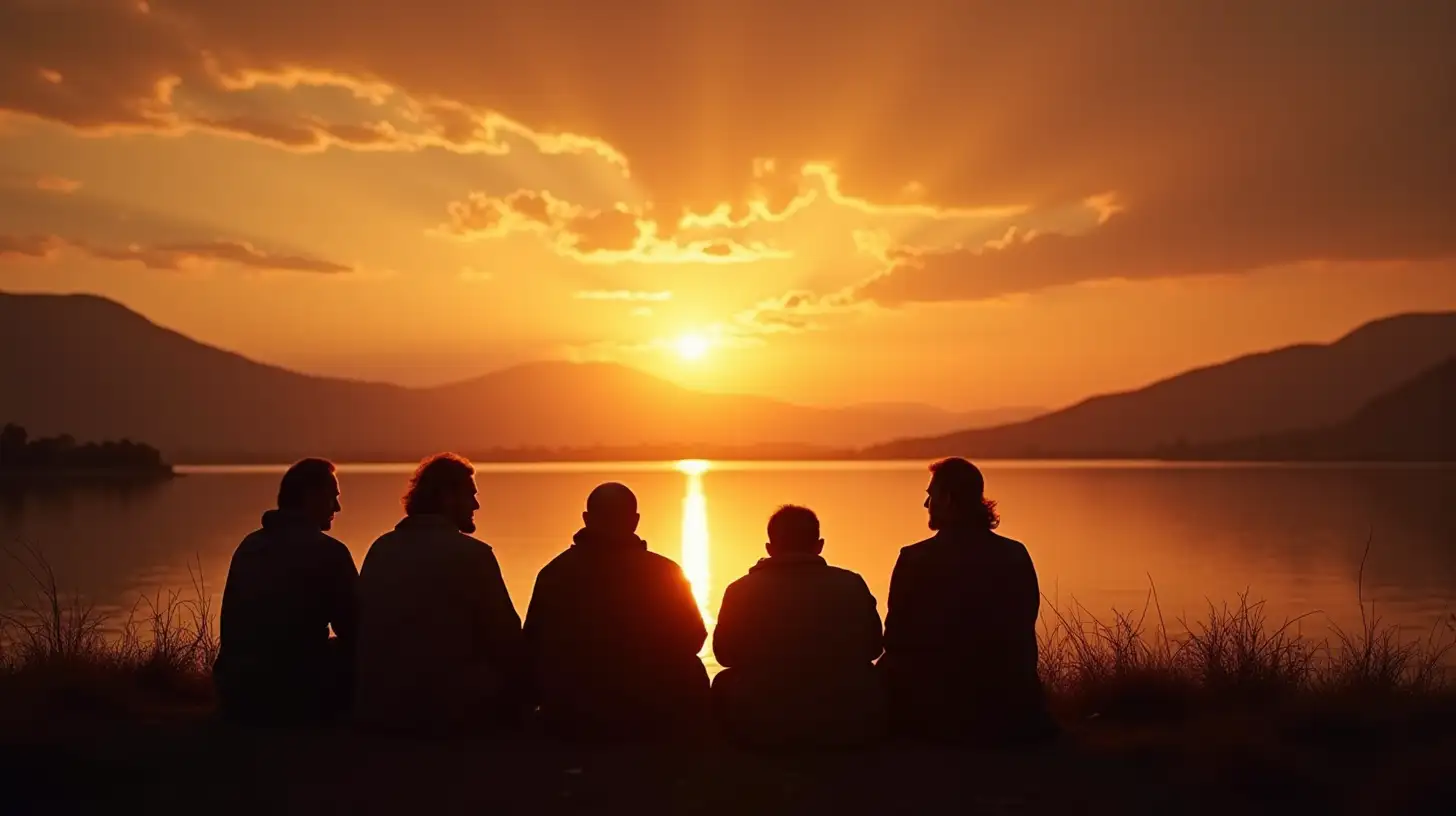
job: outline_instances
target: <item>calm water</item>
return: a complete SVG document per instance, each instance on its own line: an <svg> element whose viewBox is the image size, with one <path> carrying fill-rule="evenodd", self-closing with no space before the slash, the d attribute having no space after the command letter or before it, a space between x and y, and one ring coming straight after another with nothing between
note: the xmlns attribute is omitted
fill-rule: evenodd
<svg viewBox="0 0 1456 816"><path fill-rule="evenodd" d="M1107 464L988 463L988 492L1001 503L1004 534L1025 541L1038 567L1044 593L1063 608L1075 601L1099 616L1116 609L1142 609L1153 581L1166 619L1200 616L1208 601L1233 601L1245 589L1277 618L1320 610L1302 624L1306 632L1323 634L1328 620L1347 626L1360 620L1356 586L1367 535L1374 539L1364 576L1365 596L1388 621L1427 633L1456 607L1456 469L1429 467L1246 467ZM536 571L571 541L587 491L605 479L625 480L640 496L643 535L651 548L682 562L710 619L715 613L725 587L762 556L766 517L782 502L806 504L820 513L830 562L861 572L882 604L899 547L927 536L922 498L927 474L922 463L682 463L483 466L478 477L481 503L477 536L493 545L518 609L524 612ZM142 594L189 586L188 563L199 564L210 594L219 597L232 549L272 503L281 468L191 469L184 478L146 489L0 496L0 544L23 542L43 549L62 583L106 607L129 608ZM399 501L410 466L343 466L343 510L333 529L361 563L371 541L399 520ZM21 586L14 563L0 558L0 579Z"/></svg>

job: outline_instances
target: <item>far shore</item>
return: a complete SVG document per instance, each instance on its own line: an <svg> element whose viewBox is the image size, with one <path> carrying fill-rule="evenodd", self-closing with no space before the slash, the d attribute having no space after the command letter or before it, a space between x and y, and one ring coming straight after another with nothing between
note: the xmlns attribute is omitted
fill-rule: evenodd
<svg viewBox="0 0 1456 816"><path fill-rule="evenodd" d="M155 468L100 467L80 468L72 467L0 468L0 486L11 487L87 485L129 485L155 483L183 476L171 465Z"/></svg>
<svg viewBox="0 0 1456 816"><path fill-rule="evenodd" d="M854 456L749 455L685 450L651 455L623 450L614 455L576 451L536 455L481 454L461 453L478 466L533 466L563 467L611 465L656 468L664 464L699 461L736 468L752 466L784 467L805 466L816 470L848 465L882 468L920 468L939 457L889 458ZM1442 469L1456 466L1456 461L1442 460L1363 459L1211 459L1163 458L1140 456L1066 457L969 457L982 466L1067 467L1143 467L1230 468L1265 467L1354 468L1413 467ZM187 458L174 466L178 474L230 469L256 469L270 472L287 466L301 457L202 457ZM417 456L325 456L341 466L360 469L411 467L430 453Z"/></svg>

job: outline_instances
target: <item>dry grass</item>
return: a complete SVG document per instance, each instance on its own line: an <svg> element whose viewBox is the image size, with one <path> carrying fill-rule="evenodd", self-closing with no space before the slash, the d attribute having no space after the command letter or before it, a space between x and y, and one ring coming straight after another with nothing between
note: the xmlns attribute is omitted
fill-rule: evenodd
<svg viewBox="0 0 1456 816"><path fill-rule="evenodd" d="M64 594L43 554L28 547L0 550L3 555L18 565L31 583L26 588L10 587L9 605L0 612L0 681L28 705L49 700L93 707L132 707L139 703L207 702L212 698L210 672L218 650L215 619L200 567L188 567L192 582L190 597L176 590L142 598L124 618L104 613L79 596Z"/></svg>
<svg viewBox="0 0 1456 816"><path fill-rule="evenodd" d="M1170 631L1158 604L1156 588L1150 585L1147 602L1139 613L1115 612L1104 621L1076 603L1067 611L1046 605L1039 634L1041 673L1055 711L1065 720L1105 717L1126 720L1166 720L1230 706L1242 707L1338 700L1370 706L1384 701L1456 696L1456 677L1447 658L1456 642L1456 614L1422 638L1404 638L1398 626L1386 624L1363 598L1363 561L1357 590L1362 622L1360 630L1349 632L1331 623L1326 637L1310 638L1302 630L1314 613L1271 623L1263 601L1252 601L1242 593L1235 604L1210 605L1203 619L1192 622L1179 618L1177 632Z"/></svg>
<svg viewBox="0 0 1456 816"><path fill-rule="evenodd" d="M1167 722L1223 709L1335 700L1366 707L1389 701L1456 697L1448 656L1455 645L1456 615L1422 639L1405 638L1360 597L1361 629L1349 632L1332 625L1326 638L1310 639L1301 630L1311 614L1275 623L1269 620L1263 602L1241 595L1234 604L1210 605L1203 619L1168 627L1151 586L1142 611L1114 613L1105 621L1076 603L1066 611L1045 603L1040 634L1041 673L1055 714L1067 723L1089 720ZM58 700L131 708L137 704L212 703L211 668L217 653L216 623L200 568L190 566L191 594L173 591L143 599L124 618L102 614L79 597L64 595L42 553L25 548L0 552L22 566L32 585L20 591L10 587L15 605L0 613L0 688L18 688Z"/></svg>

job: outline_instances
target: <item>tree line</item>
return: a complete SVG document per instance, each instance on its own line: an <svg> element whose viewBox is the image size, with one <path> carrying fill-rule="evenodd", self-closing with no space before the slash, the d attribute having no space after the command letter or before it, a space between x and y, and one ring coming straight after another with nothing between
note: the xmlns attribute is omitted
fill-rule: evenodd
<svg viewBox="0 0 1456 816"><path fill-rule="evenodd" d="M164 470L168 468L159 450L151 446L129 440L78 443L76 439L69 434L31 439L25 427L10 422L0 429L0 470L87 469Z"/></svg>

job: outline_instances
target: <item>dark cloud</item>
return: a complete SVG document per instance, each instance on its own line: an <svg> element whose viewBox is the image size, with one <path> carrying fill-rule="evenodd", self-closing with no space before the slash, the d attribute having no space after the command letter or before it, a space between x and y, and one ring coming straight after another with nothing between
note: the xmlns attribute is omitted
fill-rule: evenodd
<svg viewBox="0 0 1456 816"><path fill-rule="evenodd" d="M717 263L737 263L783 255L763 245L749 245L727 238L700 238L692 240L661 236L659 222L623 204L600 209L589 209L557 198L548 191L520 190L497 198L477 191L447 205L448 220L434 228L433 233L463 240L497 239L513 233L537 233L559 254L578 260L595 263L684 263L698 261Z"/></svg>
<svg viewBox="0 0 1456 816"><path fill-rule="evenodd" d="M888 251L885 271L864 285L858 294L886 305L914 302L981 300L1082 282L1117 279L1134 280L1243 272L1310 261L1348 262L1421 261L1451 256L1456 245L1456 230L1446 211L1428 210L1416 202L1441 198L1438 182L1412 182L1400 188L1372 182L1363 192L1362 203L1376 210L1327 208L1316 221L1306 214L1339 193L1327 184L1296 189L1254 188L1245 197L1241 179L1118 206L1099 224L1081 233L1009 233L1004 238L976 248L926 249L904 247Z"/></svg>
<svg viewBox="0 0 1456 816"><path fill-rule="evenodd" d="M0 190L9 191L23 191L38 190L46 193L71 194L81 189L83 185L81 181L57 175L25 173L10 171L0 171Z"/></svg>
<svg viewBox="0 0 1456 816"><path fill-rule="evenodd" d="M730 327L732 333L739 336L753 336L814 331L826 328L826 320L864 310L866 305L856 299L853 289L846 289L823 296L809 290L797 290L764 300L736 315Z"/></svg>
<svg viewBox="0 0 1456 816"><path fill-rule="evenodd" d="M97 246L86 242L68 240L55 236L18 236L0 235L0 257L52 257L67 248L100 260L140 263L148 269L176 271L221 264L266 271L279 271L334 274L353 272L355 268L315 258L263 251L246 242L232 241L193 242L149 245L134 244L124 247Z"/></svg>
<svg viewBox="0 0 1456 816"><path fill-rule="evenodd" d="M627 253L637 246L643 232L639 223L640 216L621 206L583 214L572 218L567 222L563 236L573 251L585 254L604 252Z"/></svg>
<svg viewBox="0 0 1456 816"><path fill-rule="evenodd" d="M43 258L52 256L61 248L62 242L52 236L36 235L8 235L0 234L0 258L24 257L37 258Z"/></svg>
<svg viewBox="0 0 1456 816"><path fill-rule="evenodd" d="M760 160L771 159L779 169L831 161L847 194L882 203L915 189L919 201L957 207L1023 205L1042 212L1113 192L1126 210L1097 229L1060 238L1047 235L990 252L923 255L916 275L903 264L869 290L887 302L965 297L1087 279L1250 269L1291 260L1428 257L1456 251L1448 214L1456 210L1456 4L1418 0L1127 0L1119 3L910 0L885 4L763 0L723 3L634 0L625 3L305 0L159 0L150 13L122 0L0 0L0 108L84 127L197 128L173 102L180 93L224 95L262 77L384 85L403 99L387 118L341 122L211 116L241 134L296 148L458 145L465 139L496 151L507 131L551 150L591 150L627 158L632 180L661 213L701 212L754 195L775 213L794 199ZM601 246L621 246L626 218L611 216L617 229Z"/></svg>
<svg viewBox="0 0 1456 816"><path fill-rule="evenodd" d="M537 230L558 231L569 221L584 217L579 207L558 199L549 192L521 189L502 197L490 196L481 192L471 192L463 199L447 204L448 220L436 228L436 232L467 240L501 237L512 232Z"/></svg>
<svg viewBox="0 0 1456 816"><path fill-rule="evenodd" d="M227 241L168 244L152 246L133 246L121 249L83 246L90 255L107 260L139 262L149 269L168 270L180 270L199 265L222 263L261 270L306 272L324 274L340 274L354 271L352 267L314 258L265 252L245 242Z"/></svg>

